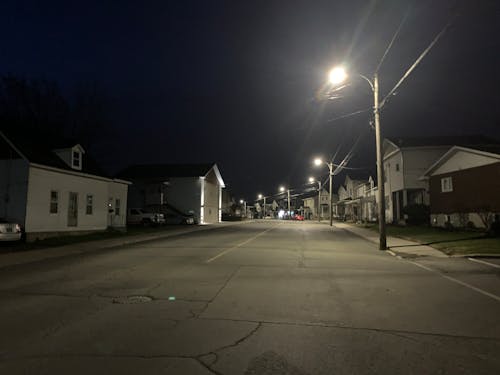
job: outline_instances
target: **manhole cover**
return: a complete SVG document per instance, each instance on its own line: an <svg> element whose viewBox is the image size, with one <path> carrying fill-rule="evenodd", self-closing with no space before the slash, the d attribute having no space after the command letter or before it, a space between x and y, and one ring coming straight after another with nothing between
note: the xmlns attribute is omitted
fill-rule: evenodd
<svg viewBox="0 0 500 375"><path fill-rule="evenodd" d="M144 296L136 295L134 296L130 296L115 298L113 299L113 303L122 304L133 304L150 302L154 299L148 296Z"/></svg>

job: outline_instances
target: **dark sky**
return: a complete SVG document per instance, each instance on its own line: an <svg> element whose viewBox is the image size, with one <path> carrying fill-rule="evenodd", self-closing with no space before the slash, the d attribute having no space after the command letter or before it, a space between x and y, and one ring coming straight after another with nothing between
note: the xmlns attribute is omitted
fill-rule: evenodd
<svg viewBox="0 0 500 375"><path fill-rule="evenodd" d="M390 136L483 134L500 139L499 104L500 6L498 1L411 0L245 1L88 1L2 1L0 8L0 74L12 73L28 78L45 78L57 81L69 95L76 84L96 82L108 97L112 131L102 138L95 152L98 160L111 172L131 164L153 162L218 162L228 187L238 197L253 199L257 193L273 194L281 183L298 188L311 174L320 175L310 165L316 155L331 156L341 145L339 157L344 156L360 136L350 167L374 167L374 135L369 126L369 113L331 122L327 120L358 110L371 108L372 100L368 85L354 76L341 98L334 101L317 100L329 68L342 62L352 71L371 76L393 34L407 12L408 16L380 71L381 94L387 93L451 18L453 24L385 107L381 119L383 133Z"/></svg>

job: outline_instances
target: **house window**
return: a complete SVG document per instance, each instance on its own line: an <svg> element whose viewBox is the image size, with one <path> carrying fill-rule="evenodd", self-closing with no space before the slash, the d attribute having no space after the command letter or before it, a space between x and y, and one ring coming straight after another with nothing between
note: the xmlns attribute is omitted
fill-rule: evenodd
<svg viewBox="0 0 500 375"><path fill-rule="evenodd" d="M72 154L72 167L77 169L81 169L81 152L77 151L73 151Z"/></svg>
<svg viewBox="0 0 500 375"><path fill-rule="evenodd" d="M399 163L396 163L395 167L396 171L400 171L400 168Z"/></svg>
<svg viewBox="0 0 500 375"><path fill-rule="evenodd" d="M445 178L441 178L441 192L452 192L453 190L452 177L443 177Z"/></svg>
<svg viewBox="0 0 500 375"><path fill-rule="evenodd" d="M115 215L118 216L120 215L120 199L116 199L115 202Z"/></svg>
<svg viewBox="0 0 500 375"><path fill-rule="evenodd" d="M86 214L88 215L92 215L93 213L93 195L87 195L86 198Z"/></svg>
<svg viewBox="0 0 500 375"><path fill-rule="evenodd" d="M50 194L50 213L53 214L57 214L58 212L58 192L56 191L51 191Z"/></svg>

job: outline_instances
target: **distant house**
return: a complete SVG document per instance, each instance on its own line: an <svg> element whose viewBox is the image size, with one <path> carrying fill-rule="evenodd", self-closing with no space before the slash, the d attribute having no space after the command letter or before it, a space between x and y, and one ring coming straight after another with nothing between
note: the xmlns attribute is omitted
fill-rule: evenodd
<svg viewBox="0 0 500 375"><path fill-rule="evenodd" d="M472 226L485 228L495 213L500 213L500 146L486 146L473 148L454 146L440 158L432 164L424 174L423 179L429 182L430 200L431 224L434 226L447 227L445 226L460 227Z"/></svg>
<svg viewBox="0 0 500 375"><path fill-rule="evenodd" d="M225 186L217 165L213 163L206 164L156 164L131 166L120 172L117 177L132 181L129 194L129 207L146 208L162 211L168 207L187 215L193 215L198 223L215 223L221 221L222 197L222 190Z"/></svg>
<svg viewBox="0 0 500 375"><path fill-rule="evenodd" d="M428 169L432 165L452 147L456 145L471 145L489 144L493 140L480 136L449 136L447 137L424 137L402 138L386 138L383 144L384 178L386 213L386 221L396 223L406 223L404 208L409 205L416 204L430 205L428 182L421 177Z"/></svg>
<svg viewBox="0 0 500 375"><path fill-rule="evenodd" d="M321 189L321 201L318 207L318 204L319 194L317 190L309 192L302 195L303 209L304 216L308 219L318 219L318 212L319 214L321 219L330 217L328 210L330 197L329 196L329 192L325 189ZM334 201L336 200L336 196L334 196Z"/></svg>
<svg viewBox="0 0 500 375"><path fill-rule="evenodd" d="M0 216L18 222L23 226L28 241L69 233L85 233L104 230L108 227L125 228L128 181L107 177L86 153L83 147L75 142L58 143L55 147L49 148L41 142L23 137L9 138L0 131Z"/></svg>
<svg viewBox="0 0 500 375"><path fill-rule="evenodd" d="M350 201L350 198L345 186L341 185L338 189L337 193L338 197L338 201L334 203L333 208L333 215L336 219L345 220L345 213L346 209L345 207L346 203Z"/></svg>
<svg viewBox="0 0 500 375"><path fill-rule="evenodd" d="M376 208L374 180L371 176L363 177L363 175L367 176L366 172L356 172L356 178L354 178L348 173L345 178L344 184L340 186L338 190L339 200L334 205L334 213L335 217L342 220L357 221L376 221Z"/></svg>

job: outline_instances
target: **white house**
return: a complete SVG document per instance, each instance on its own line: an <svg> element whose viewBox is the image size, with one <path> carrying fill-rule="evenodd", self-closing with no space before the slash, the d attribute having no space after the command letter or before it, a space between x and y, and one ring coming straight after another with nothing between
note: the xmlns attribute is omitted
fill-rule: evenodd
<svg viewBox="0 0 500 375"><path fill-rule="evenodd" d="M344 220L356 221L360 220L365 221L376 221L376 204L375 195L376 189L373 178L370 175L368 178L362 177L359 171L357 178L353 178L349 175L345 176L344 184L338 188L339 200L334 206L335 213L335 217Z"/></svg>
<svg viewBox="0 0 500 375"><path fill-rule="evenodd" d="M318 219L318 209L319 207L319 214L321 219L329 217L329 213L328 209L330 202L329 192L323 188L321 190L321 198L318 191L310 192L307 196L302 199L303 203L304 212L304 216L309 219L310 218ZM333 200L336 201L337 198L334 194ZM321 199L318 207L318 201L319 197Z"/></svg>
<svg viewBox="0 0 500 375"><path fill-rule="evenodd" d="M79 234L105 230L109 227L125 228L128 181L107 178L87 154L81 145L73 143L60 144L57 148L49 149L36 140L20 139L10 139L0 131L0 216L21 223L28 241L64 234Z"/></svg>
<svg viewBox="0 0 500 375"><path fill-rule="evenodd" d="M216 223L221 221L222 211L222 190L225 185L218 167L214 162L205 164L156 164L131 166L120 172L117 176L132 181L129 194L129 207L149 208L160 211L171 209L193 216L198 223Z"/></svg>
<svg viewBox="0 0 500 375"><path fill-rule="evenodd" d="M384 184L385 191L386 217L386 222L404 223L405 219L403 211L403 208L410 204L422 204L429 205L429 199L427 182L420 179L424 172L453 145L453 140L448 138L440 137L433 138L425 137L420 138L398 138L384 139L383 146Z"/></svg>

